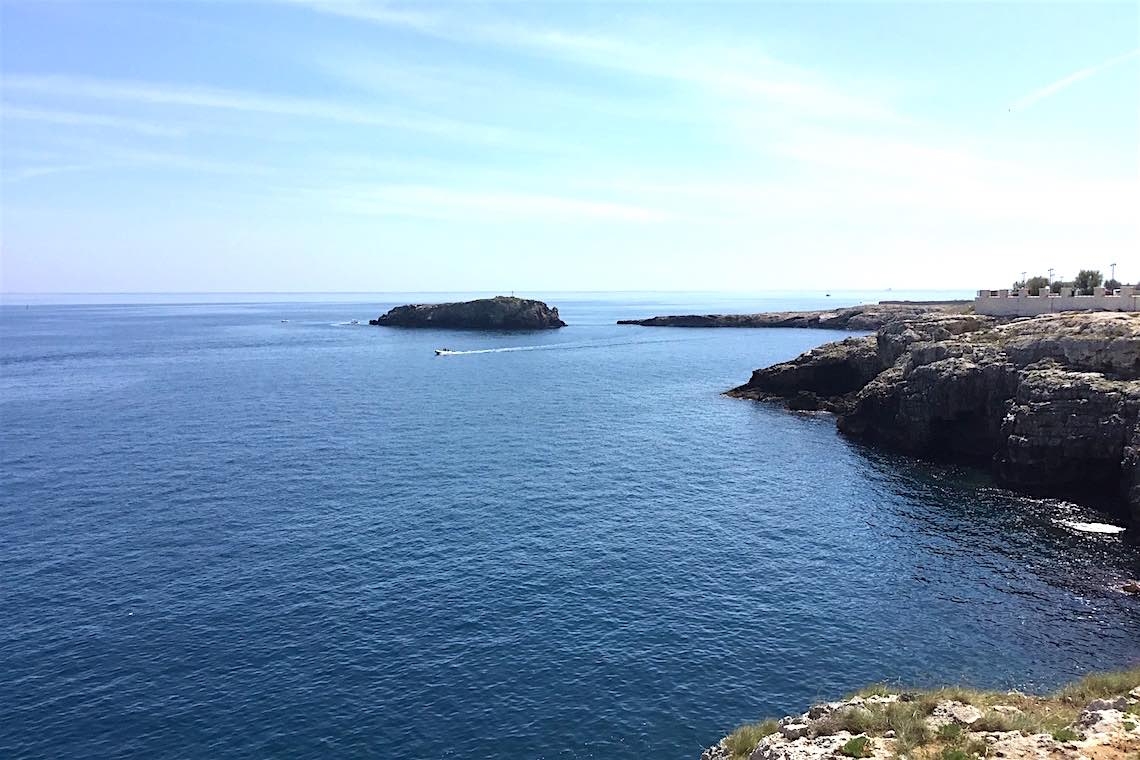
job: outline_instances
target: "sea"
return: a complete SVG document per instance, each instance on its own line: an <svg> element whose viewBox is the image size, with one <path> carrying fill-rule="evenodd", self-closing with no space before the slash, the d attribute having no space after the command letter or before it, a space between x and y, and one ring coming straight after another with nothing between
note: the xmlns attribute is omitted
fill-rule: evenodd
<svg viewBox="0 0 1140 760"><path fill-rule="evenodd" d="M535 293L560 309L566 329L512 334L368 327L367 320L400 303L460 299L474 294L235 294L5 295L0 319L0 758L654 758L691 760L741 722L796 711L870 683L1048 689L1091 670L1140 661L1140 600L1117 590L1123 579L1140 575L1140 545L1117 517L1059 501L1027 498L996 487L984 473L875 451L838 435L833 418L722 396L762 367L847 335L826 330L649 328L615 325L617 319L667 314L830 308L876 299L968 297L961 293Z"/></svg>

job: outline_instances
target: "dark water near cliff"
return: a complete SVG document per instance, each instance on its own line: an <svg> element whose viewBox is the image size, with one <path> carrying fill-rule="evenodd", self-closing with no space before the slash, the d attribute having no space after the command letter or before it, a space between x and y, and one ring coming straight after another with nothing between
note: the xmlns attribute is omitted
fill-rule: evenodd
<svg viewBox="0 0 1140 760"><path fill-rule="evenodd" d="M736 723L880 679L1032 687L1140 659L1140 603L1109 588L1140 569L1140 551L1124 536L1077 533L1059 521L1109 519L1059 503L1016 498L973 474L869 452L837 436L831 418L794 415L717 395L757 368L838 336L803 330L692 331L614 326L616 318L674 312L810 307L830 300L644 296L555 296L570 329L520 335L437 334L343 325L378 314L384 302L4 307L0 310L0 557L0 757L439 757L692 758ZM434 358L432 347L526 349Z"/></svg>

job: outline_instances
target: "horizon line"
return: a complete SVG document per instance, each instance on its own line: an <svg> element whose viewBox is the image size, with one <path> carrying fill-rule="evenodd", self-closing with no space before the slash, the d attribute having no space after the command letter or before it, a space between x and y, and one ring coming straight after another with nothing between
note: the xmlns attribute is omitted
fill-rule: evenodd
<svg viewBox="0 0 1140 760"><path fill-rule="evenodd" d="M214 290L198 290L178 291L174 290L108 291L0 291L0 296L91 295L312 295L317 294L340 295L406 294L427 293L502 293L502 291L479 289L466 290L458 289L439 290ZM956 290L974 290L978 288L954 287L941 288L898 286L883 288L851 288L829 289L820 287L810 288L771 288L754 290L732 289L580 289L550 290L538 288L509 291L516 294L527 290L550 293L731 293L804 292L810 290L835 293L852 292L888 292L897 290L938 292Z"/></svg>

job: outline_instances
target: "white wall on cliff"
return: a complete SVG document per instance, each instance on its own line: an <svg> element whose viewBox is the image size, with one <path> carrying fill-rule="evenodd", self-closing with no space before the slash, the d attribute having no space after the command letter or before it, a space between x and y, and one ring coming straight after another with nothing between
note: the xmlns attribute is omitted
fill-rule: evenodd
<svg viewBox="0 0 1140 760"><path fill-rule="evenodd" d="M1132 286L1126 286L1111 294L1103 287L1096 287L1092 295L1074 295L1071 288L1063 288L1061 293L1038 296L1031 296L1026 288L1017 290L979 291L974 303L976 313L993 316L1031 316L1068 311L1109 311L1140 312L1140 296Z"/></svg>

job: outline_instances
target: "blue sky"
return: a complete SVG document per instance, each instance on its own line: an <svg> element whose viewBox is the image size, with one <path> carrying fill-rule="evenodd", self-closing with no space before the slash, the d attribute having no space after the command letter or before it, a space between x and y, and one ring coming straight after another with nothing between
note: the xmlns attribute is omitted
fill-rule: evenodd
<svg viewBox="0 0 1140 760"><path fill-rule="evenodd" d="M2 206L0 289L9 292L97 291L712 290L1001 287L1024 271L1117 267L1123 279L1140 279L1140 3L1039 4L571 3L43 2L0 1L0 199Z"/></svg>

